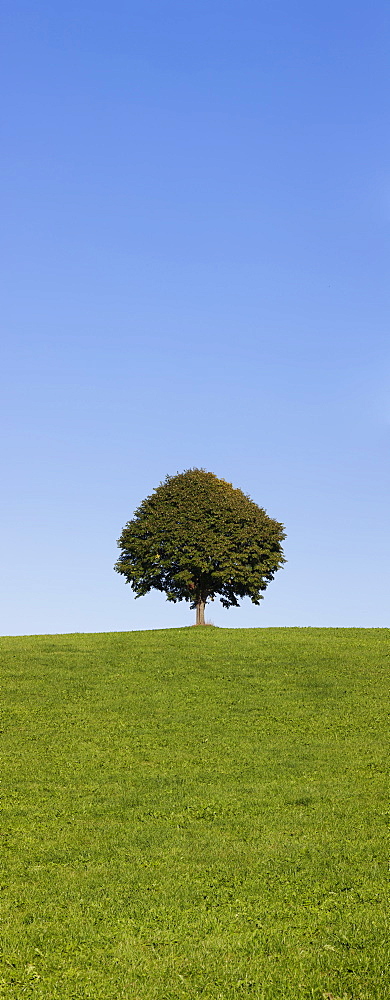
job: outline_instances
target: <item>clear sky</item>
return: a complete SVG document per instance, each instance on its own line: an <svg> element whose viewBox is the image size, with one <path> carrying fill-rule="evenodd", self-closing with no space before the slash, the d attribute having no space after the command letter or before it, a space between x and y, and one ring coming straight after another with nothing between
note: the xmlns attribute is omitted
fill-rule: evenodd
<svg viewBox="0 0 390 1000"><path fill-rule="evenodd" d="M187 604L169 605L160 594L137 599L114 571L119 533L139 503L169 474L199 465L232 482L287 527L286 564L269 587L259 609L247 602L227 612L215 602L208 616L216 624L230 626L388 626L390 578L389 475L390 402L389 279L390 182L390 7L384 0L204 0L70 0L65 4L28 0L4 0L1 44L2 142L1 192L2 356L1 366L2 486L2 634L128 630L191 624L194 617Z"/></svg>

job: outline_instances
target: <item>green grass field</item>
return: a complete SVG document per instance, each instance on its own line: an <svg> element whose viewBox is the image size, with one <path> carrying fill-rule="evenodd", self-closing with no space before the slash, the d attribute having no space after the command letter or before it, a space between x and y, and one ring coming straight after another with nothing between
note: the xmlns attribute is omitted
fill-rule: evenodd
<svg viewBox="0 0 390 1000"><path fill-rule="evenodd" d="M190 628L155 632L10 638L0 640L3 678L2 853L2 962L0 994L9 1000L29 997L39 1000L232 1000L304 1000L309 999L386 1000L390 995L387 900L389 854L386 833L389 814L387 725L390 631L376 629L274 629L228 630Z"/></svg>

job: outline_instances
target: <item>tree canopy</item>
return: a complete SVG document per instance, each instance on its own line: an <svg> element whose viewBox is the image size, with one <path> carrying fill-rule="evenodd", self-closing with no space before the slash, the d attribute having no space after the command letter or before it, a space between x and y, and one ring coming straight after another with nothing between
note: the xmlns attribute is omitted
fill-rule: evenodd
<svg viewBox="0 0 390 1000"><path fill-rule="evenodd" d="M121 553L115 566L116 571L124 576L138 598L155 589L164 593L169 601L188 601L197 612L197 624L204 624L204 609L206 602L218 595L223 607L239 606L239 598L249 597L254 604L258 605L268 584L285 561L281 544L285 537L284 526L271 518L244 493L227 482L202 469L193 468L174 476L169 476L140 505L124 528L118 542Z"/></svg>

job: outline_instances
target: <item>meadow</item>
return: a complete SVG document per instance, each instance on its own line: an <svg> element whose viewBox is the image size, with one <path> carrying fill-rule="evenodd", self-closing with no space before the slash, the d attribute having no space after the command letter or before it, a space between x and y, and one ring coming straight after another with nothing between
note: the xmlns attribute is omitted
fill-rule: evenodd
<svg viewBox="0 0 390 1000"><path fill-rule="evenodd" d="M194 629L131 633L3 638L0 642L3 682L2 760L1 995L8 1000L243 1000L385 1000L390 997L388 903L388 734L389 629Z"/></svg>

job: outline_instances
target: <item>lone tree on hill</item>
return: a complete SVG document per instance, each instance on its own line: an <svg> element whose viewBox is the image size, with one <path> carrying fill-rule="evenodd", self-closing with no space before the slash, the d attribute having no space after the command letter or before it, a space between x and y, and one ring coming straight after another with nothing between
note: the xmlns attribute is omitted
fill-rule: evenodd
<svg viewBox="0 0 390 1000"><path fill-rule="evenodd" d="M238 598L249 597L254 604L258 605L268 584L285 561L281 544L285 536L283 525L272 519L238 488L202 469L194 468L172 477L168 476L141 504L123 530L118 542L121 553L114 569L124 576L138 598L153 589L164 592L169 601L189 601L196 612L196 625L204 625L205 604L218 594L223 607L239 606Z"/></svg>

